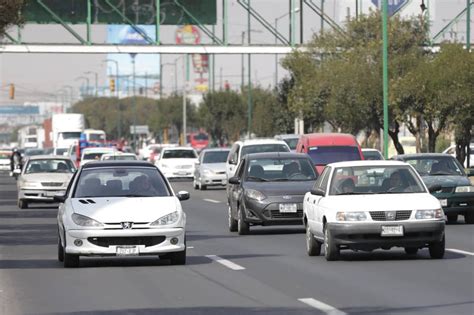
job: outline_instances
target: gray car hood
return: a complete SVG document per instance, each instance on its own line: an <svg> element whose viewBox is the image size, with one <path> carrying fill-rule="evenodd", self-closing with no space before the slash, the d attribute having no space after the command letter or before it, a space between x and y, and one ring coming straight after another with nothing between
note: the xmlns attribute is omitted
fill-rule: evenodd
<svg viewBox="0 0 474 315"><path fill-rule="evenodd" d="M440 175L438 176L423 176L422 179L427 187L429 187L435 185L440 185L443 187L448 187L467 186L471 185L469 180L467 177L459 175L454 175L450 176L446 175Z"/></svg>

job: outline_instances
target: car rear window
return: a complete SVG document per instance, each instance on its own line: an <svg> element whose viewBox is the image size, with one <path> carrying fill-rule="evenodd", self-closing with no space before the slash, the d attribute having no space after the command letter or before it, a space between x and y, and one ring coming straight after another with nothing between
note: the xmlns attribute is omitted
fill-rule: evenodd
<svg viewBox="0 0 474 315"><path fill-rule="evenodd" d="M315 165L326 165L331 163L347 161L352 161L361 160L361 157L358 148L353 146L315 146L309 148L308 153L312 160Z"/></svg>
<svg viewBox="0 0 474 315"><path fill-rule="evenodd" d="M243 146L241 154L241 158L247 154L259 153L272 152L289 152L288 146L281 144L260 144L256 145L249 145Z"/></svg>
<svg viewBox="0 0 474 315"><path fill-rule="evenodd" d="M225 163L229 153L229 151L218 151L214 152L206 152L203 158L203 164L216 163Z"/></svg>
<svg viewBox="0 0 474 315"><path fill-rule="evenodd" d="M194 150L167 150L163 152L163 156L162 157L163 159L176 158L197 158L197 156Z"/></svg>

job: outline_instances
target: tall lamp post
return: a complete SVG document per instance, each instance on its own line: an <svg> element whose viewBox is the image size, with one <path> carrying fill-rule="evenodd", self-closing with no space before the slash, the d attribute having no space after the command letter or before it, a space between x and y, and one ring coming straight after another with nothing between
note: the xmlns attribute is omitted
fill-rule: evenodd
<svg viewBox="0 0 474 315"><path fill-rule="evenodd" d="M133 135L134 151L137 152L136 126L137 122L137 115L136 94L136 90L135 85L136 87L136 80L135 82L136 77L135 72L135 61L136 53L132 53L130 54L132 66L132 83L133 87L132 92L132 103L134 115L133 116Z"/></svg>
<svg viewBox="0 0 474 315"><path fill-rule="evenodd" d="M86 82L86 90L85 95L88 96L89 94L89 85L90 87L89 82L90 82L88 77L83 76L79 76L81 77L77 77L75 80L77 81L78 80L84 79Z"/></svg>
<svg viewBox="0 0 474 315"><path fill-rule="evenodd" d="M275 54L275 87L277 86L278 82L278 54ZM288 12L284 14L276 18L275 17L274 26L275 30L278 31L278 21L283 18L289 15L291 13L289 12ZM296 8L292 11L297 14L300 10L300 8ZM275 44L279 43L278 42L277 36L275 34Z"/></svg>
<svg viewBox="0 0 474 315"><path fill-rule="evenodd" d="M121 124L122 116L120 105L119 96L120 96L120 92L119 77L120 77L119 70L119 66L118 61L111 59L105 59L105 62L111 62L115 64L116 70L116 76L115 83L116 87L115 88L117 100L117 106L118 114L117 127L118 139L120 139L122 135L122 128Z"/></svg>
<svg viewBox="0 0 474 315"><path fill-rule="evenodd" d="M84 73L87 74L94 74L95 78L95 97L98 97L98 73L94 71L88 71Z"/></svg>
<svg viewBox="0 0 474 315"><path fill-rule="evenodd" d="M74 88L72 86L68 85L65 85L62 87L68 89L70 94L69 95L69 107L71 107L73 102L73 92Z"/></svg>

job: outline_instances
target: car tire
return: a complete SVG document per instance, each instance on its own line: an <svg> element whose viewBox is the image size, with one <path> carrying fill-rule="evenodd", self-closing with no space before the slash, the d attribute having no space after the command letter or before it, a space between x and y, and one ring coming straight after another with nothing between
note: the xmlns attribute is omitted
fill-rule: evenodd
<svg viewBox="0 0 474 315"><path fill-rule="evenodd" d="M228 209L228 221L229 231L232 232L237 232L238 222L238 221L233 218L232 213L231 207L229 204Z"/></svg>
<svg viewBox="0 0 474 315"><path fill-rule="evenodd" d="M207 186L206 188L206 185L203 185L201 180L200 182L199 180L199 190L206 190Z"/></svg>
<svg viewBox="0 0 474 315"><path fill-rule="evenodd" d="M456 214L448 214L447 217L447 222L451 224L454 223L456 223L458 219L458 215Z"/></svg>
<svg viewBox="0 0 474 315"><path fill-rule="evenodd" d="M249 233L250 229L249 225L248 223L244 221L244 210L242 206L239 209L238 213L237 230L239 235L246 235Z"/></svg>
<svg viewBox="0 0 474 315"><path fill-rule="evenodd" d="M468 224L474 224L474 213L471 211L472 212L468 212L464 214L465 223Z"/></svg>
<svg viewBox="0 0 474 315"><path fill-rule="evenodd" d="M196 179L194 179L193 183L193 187L196 191L198 189L198 185L196 181Z"/></svg>
<svg viewBox="0 0 474 315"><path fill-rule="evenodd" d="M177 252L173 252L168 254L167 257L170 261L170 264L173 265L185 265L186 263L186 247L183 251Z"/></svg>
<svg viewBox="0 0 474 315"><path fill-rule="evenodd" d="M65 268L75 268L79 267L80 259L79 255L69 254L64 251L64 255L63 262Z"/></svg>
<svg viewBox="0 0 474 315"><path fill-rule="evenodd" d="M327 261L334 261L338 259L339 257L339 250L335 244L334 243L333 238L328 228L326 227L325 226L324 233L324 237L325 253L325 257Z"/></svg>
<svg viewBox="0 0 474 315"><path fill-rule="evenodd" d="M19 199L18 202L18 207L21 209L27 209L28 207L28 202L24 199Z"/></svg>
<svg viewBox="0 0 474 315"><path fill-rule="evenodd" d="M433 259L441 259L444 257L445 251L445 237L443 236L442 240L438 242L434 242L429 245L429 249L430 257Z"/></svg>
<svg viewBox="0 0 474 315"><path fill-rule="evenodd" d="M406 253L406 254L411 255L416 255L418 251L418 248L414 247L405 247L404 249Z"/></svg>
<svg viewBox="0 0 474 315"><path fill-rule="evenodd" d="M61 242L61 239L58 232L58 261L60 262L64 262L64 249Z"/></svg>
<svg viewBox="0 0 474 315"><path fill-rule="evenodd" d="M316 240L313 233L312 233L310 229L309 224L307 224L306 227L306 244L307 252L308 256L319 256L321 252L321 243Z"/></svg>

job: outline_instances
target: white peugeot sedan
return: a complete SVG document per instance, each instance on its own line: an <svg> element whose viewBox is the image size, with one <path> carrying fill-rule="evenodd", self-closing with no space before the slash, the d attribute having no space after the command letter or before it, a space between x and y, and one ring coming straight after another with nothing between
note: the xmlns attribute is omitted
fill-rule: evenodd
<svg viewBox="0 0 474 315"><path fill-rule="evenodd" d="M310 192L306 193L303 205L307 252L309 256L319 255L323 244L326 260L338 260L341 250L346 249L365 251L371 251L378 248L388 250L394 247L403 247L408 255L415 255L420 248L428 247L431 258L441 259L445 254L445 219L439 200L432 196L415 170L408 164L395 161L355 161L328 164ZM429 189L435 191L441 188L434 186Z"/></svg>
<svg viewBox="0 0 474 315"><path fill-rule="evenodd" d="M169 259L172 264L186 264L185 226L186 218L179 201L189 199L189 193L184 191L175 194L167 180L157 168L148 162L140 161L101 161L99 162L90 162L80 168L71 181L65 195L58 195L54 198L60 202L57 220L59 237L58 244L58 259L63 262L65 267L79 267L80 256L122 256L159 255L160 259Z"/></svg>
<svg viewBox="0 0 474 315"><path fill-rule="evenodd" d="M154 163L167 178L193 178L194 175L195 165L198 161L198 156L196 152L193 148L189 147L170 147L166 148L163 148L159 157Z"/></svg>

